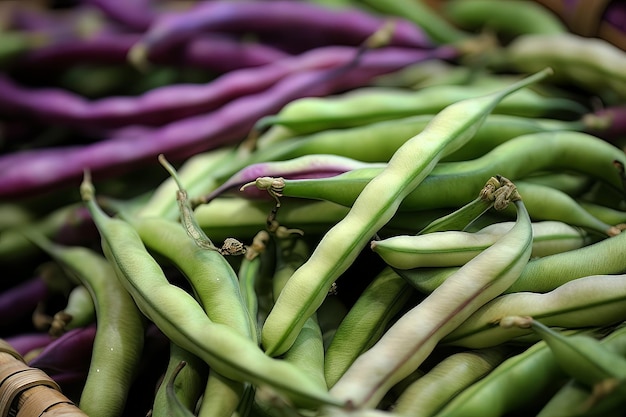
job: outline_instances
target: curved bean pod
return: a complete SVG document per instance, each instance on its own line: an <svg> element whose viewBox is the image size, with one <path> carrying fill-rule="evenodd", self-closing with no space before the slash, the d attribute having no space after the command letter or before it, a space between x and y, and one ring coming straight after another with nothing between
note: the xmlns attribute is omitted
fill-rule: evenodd
<svg viewBox="0 0 626 417"><path fill-rule="evenodd" d="M326 388L327 384L324 374L325 351L322 332L316 313L304 323L303 328L291 347L283 356L284 360L292 363L312 376L320 387ZM298 236L288 236L286 237L277 237L275 241L277 246L276 257L276 267L272 279L272 287L273 299L277 298L285 284L290 278L295 270L305 262L310 252L309 245Z"/></svg>
<svg viewBox="0 0 626 417"><path fill-rule="evenodd" d="M554 330L540 322L530 317L508 316L502 318L499 322L500 326L507 328L512 326L531 329L544 340L552 351L558 365L569 375L576 380L591 387L610 379L623 379L626 374L626 359L604 346L596 339L587 335L572 335L566 336ZM623 396L625 385L619 385Z"/></svg>
<svg viewBox="0 0 626 417"><path fill-rule="evenodd" d="M586 37L570 33L553 35L533 34L519 36L510 43L495 60L501 60L501 65L521 71L532 71L549 66L555 69L555 81L559 80L587 90L592 93L601 96L605 95L610 98L616 95L621 98L626 97L626 79L623 73L619 69L626 65L626 55L623 50L602 39Z"/></svg>
<svg viewBox="0 0 626 417"><path fill-rule="evenodd" d="M457 28L432 10L431 6L422 2L415 2L407 3L401 0L358 0L365 5L384 14L401 17L410 20L420 27L436 42L442 44L456 43L465 39L470 35Z"/></svg>
<svg viewBox="0 0 626 417"><path fill-rule="evenodd" d="M261 177L305 178L330 177L353 169L371 166L370 164L342 156L316 153L280 161L263 162L255 164L250 164L236 173L209 194L193 200L197 203L205 204L217 196L231 189L236 187L243 191L243 187Z"/></svg>
<svg viewBox="0 0 626 417"><path fill-rule="evenodd" d="M119 416L124 409L131 385L139 369L139 362L142 356L145 330L143 317L131 297L115 278L115 272L107 260L101 255L87 248L61 246L36 237L37 243L88 289L96 309L96 329L88 375L81 394L79 405L81 409L91 416Z"/></svg>
<svg viewBox="0 0 626 417"><path fill-rule="evenodd" d="M336 10L308 3L285 1L275 1L265 4L252 1L243 1L234 3L226 1L215 1L208 3L200 3L187 10L160 16L155 20L144 34L143 38L129 51L129 58L132 62L140 65L151 52L169 49L199 33L216 31L237 32L244 31L279 33L283 30L296 28L303 33L313 33L322 40L319 44L329 43L358 45L381 28L385 19L358 9ZM390 41L390 45L422 48L433 46L418 26L398 18Z"/></svg>
<svg viewBox="0 0 626 417"><path fill-rule="evenodd" d="M262 331L262 342L268 355L278 355L285 352L293 342L307 318L311 316L323 301L333 282L346 270L373 235L393 217L402 200L421 183L443 156L459 148L468 141L494 107L507 96L549 75L549 70L544 70L493 94L458 102L446 108L433 119L427 128L406 142L392 157L383 171L368 183L354 203L346 216L326 233L306 263L297 269L282 291L264 324Z"/></svg>
<svg viewBox="0 0 626 417"><path fill-rule="evenodd" d="M617 190L621 190L621 181L618 171L613 167L612 161L626 161L624 154L620 149L596 137L582 132L562 131L536 133L519 136L503 143L479 158L465 161L439 163L417 188L407 196L401 205L408 209L424 209L460 206L459 201L471 201L474 197L474 190L481 189L494 171L510 179L517 179L544 170L573 170L607 182ZM331 178L319 180L285 180L284 196L310 198L321 198L350 206L372 178L381 173L383 168L359 168ZM334 183L341 183L341 192L329 188Z"/></svg>
<svg viewBox="0 0 626 417"><path fill-rule="evenodd" d="M304 71L336 67L350 63L356 48L333 46L311 50L299 56L283 58L258 68L243 68L222 75L212 81L202 84L183 84L167 85L153 89L139 96L120 96L108 97L90 101L79 95L59 88L28 88L18 84L7 76L0 77L0 108L7 114L13 115L26 113L41 120L73 126L100 126L108 129L131 124L162 125L184 118L205 113L217 109L234 99L265 90L289 75Z"/></svg>
<svg viewBox="0 0 626 417"><path fill-rule="evenodd" d="M513 226L514 222L502 222L487 226L475 232L451 231L437 232L419 235L399 235L380 240L373 240L370 246L386 263L392 267L400 269L409 269L423 267L460 266L493 244ZM533 246L531 257L539 257L581 247L588 243L588 237L580 230L562 222L552 221L533 222Z"/></svg>
<svg viewBox="0 0 626 417"><path fill-rule="evenodd" d="M553 390L564 377L564 373L556 363L553 354L545 342L541 341L534 344L522 352L504 361L482 379L464 390L443 407L435 416L440 417L458 417L470 415L478 415L486 417L497 417L505 415L514 410L526 410L535 399Z"/></svg>
<svg viewBox="0 0 626 417"><path fill-rule="evenodd" d="M82 285L77 285L71 291L68 296L66 306L54 315L49 332L53 335L57 337L64 332L73 328L83 327L96 321L96 313L94 301L88 289Z"/></svg>
<svg viewBox="0 0 626 417"><path fill-rule="evenodd" d="M506 292L517 292L524 291L545 292L550 291L565 283L577 278L592 275L619 274L626 270L626 260L620 248L626 240L626 233L621 233L615 236L604 239L596 243L577 249L532 260L523 271L520 277Z"/></svg>
<svg viewBox="0 0 626 417"><path fill-rule="evenodd" d="M588 388L574 380L570 380L543 406L536 417L545 417L557 414L567 417L573 417L583 412L590 412L591 415L610 415L611 410L599 408L597 407L605 407L607 398L600 398L595 401L591 401L593 394ZM626 328L622 324L608 335L600 339L600 343L621 356L626 355Z"/></svg>
<svg viewBox="0 0 626 417"><path fill-rule="evenodd" d="M229 146L216 149L191 156L177 170L178 181L184 188L188 195L202 195L217 187L218 183L213 173L223 167L234 164L235 155L233 150ZM150 197L134 214L140 217L158 217L176 221L180 215L178 203L172 196L176 196L178 185L174 177L170 176L154 189Z"/></svg>
<svg viewBox="0 0 626 417"><path fill-rule="evenodd" d="M206 363L173 343L170 343L170 354L166 371L163 378L163 382L159 386L155 394L152 410L152 416L157 417L164 417L169 416L170 399L168 397L168 381L172 378L176 378L176 382L173 387L174 393L181 407L193 411L202 394L206 381L208 370ZM185 362L186 366L177 372L177 368L181 361Z"/></svg>
<svg viewBox="0 0 626 417"><path fill-rule="evenodd" d="M515 283L504 292L511 293L528 291L539 293L549 292L566 283L575 279L593 275L621 274L626 268L626 260L622 255L624 245L626 241L626 233L621 233L581 248L530 260ZM459 268L457 267L446 267L442 268L424 268L419 270L419 274L402 274L420 291L428 293L433 291Z"/></svg>
<svg viewBox="0 0 626 417"><path fill-rule="evenodd" d="M329 154L342 156L365 162L387 162L399 147L418 132L422 131L434 116L429 114L408 117L389 121L372 122L362 126L339 129L330 129L302 136L293 137L290 133L280 141L268 140L267 134L263 134L259 137L256 150L244 158L234 161L223 169L219 169L214 175L225 180L231 176L238 169L242 169L249 165L271 161L291 159L312 154ZM521 135L552 130L579 130L578 123L558 120L530 118L499 114L490 114L469 142L458 150L443 158L444 162L471 159L484 155L486 149L494 148L503 142Z"/></svg>
<svg viewBox="0 0 626 417"><path fill-rule="evenodd" d="M433 292L394 323L374 346L360 356L330 390L331 395L357 406L376 406L389 388L415 370L432 351L439 341L458 326L482 305L499 295L516 280L527 262L530 255L532 240L532 231L530 219L521 200L514 203L518 209L518 218L514 227L493 245L468 262Z"/></svg>
<svg viewBox="0 0 626 417"><path fill-rule="evenodd" d="M30 358L28 364L33 367L40 368L52 376L66 372L75 373L86 374L89 369L96 331L96 326L93 324L86 327L73 329L60 336L48 344L34 356Z"/></svg>
<svg viewBox="0 0 626 417"><path fill-rule="evenodd" d="M40 274L17 283L9 288L4 288L0 295L0 328L11 325L14 320L25 317L35 311L37 304L44 300L49 295L49 289L45 279Z"/></svg>
<svg viewBox="0 0 626 417"><path fill-rule="evenodd" d="M532 316L546 325L567 328L598 327L608 326L626 320L626 316L622 308L626 295L626 275L598 275L578 278L568 282L547 293L520 292L505 294L496 298L483 306L452 332L443 339L442 343L473 348L480 348L503 343L517 336L532 333L530 330L517 328L505 329L494 324L503 316Z"/></svg>
<svg viewBox="0 0 626 417"><path fill-rule="evenodd" d="M299 135L322 131L327 129L351 127L373 122L400 118L422 114L434 114L453 103L476 96L488 94L503 88L501 83L497 88L492 85L442 85L426 87L416 91L398 88L372 87L363 87L340 95L324 97L307 97L292 101L283 107L277 114L261 118L254 127L258 130L262 130L274 125L286 126L292 134ZM517 92L504 99L494 107L493 113L532 117L548 116L551 112L570 112L579 116L588 111L585 107L570 99L558 97L547 97L539 94L530 89L526 89Z"/></svg>
<svg viewBox="0 0 626 417"><path fill-rule="evenodd" d="M453 0L446 3L442 10L443 14L455 24L466 30L474 30L478 28L489 28L497 33L514 37L520 35L531 34L561 34L568 31L567 27L557 16L544 6L534 2L522 1L508 1L504 2L491 0L468 1L462 0Z"/></svg>
<svg viewBox="0 0 626 417"><path fill-rule="evenodd" d="M126 1L102 0L87 0L85 3L98 8L102 12L109 18L119 22L131 29L139 31L143 31L147 29L152 21L157 15L157 11L150 6L151 1L141 0L134 0L130 2Z"/></svg>
<svg viewBox="0 0 626 417"><path fill-rule="evenodd" d="M131 295L142 312L173 342L204 360L210 367L226 377L242 382L247 381L256 385L269 385L303 407L317 407L321 404L343 405L337 400L309 380L308 376L284 361L270 358L250 339L228 326L211 321L196 300L182 289L169 283L160 266L148 253L140 237L132 226L123 220L108 217L95 202L93 187L86 176L81 188L81 194L88 207L101 234L103 250L116 271L117 276Z"/></svg>
<svg viewBox="0 0 626 417"><path fill-rule="evenodd" d="M259 93L247 95L231 101L215 111L183 119L153 130L145 127L133 133L127 132L89 145L25 151L0 157L0 198L4 197L30 194L55 186L59 186L79 177L84 169L88 168L95 174L113 175L156 157L160 153L168 154L174 160L179 160L195 153L212 149L240 140L245 137L259 118L276 111L292 99L309 95L324 95L334 91L362 86L376 76L404 66L417 60L433 58L437 52L389 48L368 51L354 68L347 69L342 66L299 72L283 79L272 87ZM44 170L47 175L39 175Z"/></svg>
<svg viewBox="0 0 626 417"><path fill-rule="evenodd" d="M184 66L194 67L221 73L269 64L288 57L287 53L271 46L252 42L245 43L227 36L213 35L206 35L191 40L182 46L182 51L157 55L150 57L151 61L159 65ZM44 66L48 68L63 69L69 68L73 65L88 64L125 64L128 51L138 40L141 35L133 33L107 33L102 35L88 38L64 39L24 53L12 61L12 69L33 70L40 66Z"/></svg>
<svg viewBox="0 0 626 417"><path fill-rule="evenodd" d="M169 260L183 273L192 286L196 297L204 309L207 315L213 322L227 325L245 337L255 340L257 335L250 330L256 327L250 320L249 312L244 304L236 273L226 259L219 252L199 247L187 234L181 224L160 218L137 217L131 218L125 218L133 227L147 249Z"/></svg>
<svg viewBox="0 0 626 417"><path fill-rule="evenodd" d="M392 410L393 414L417 417L426 417L435 415L448 401L469 386L488 374L508 356L510 349L501 346L488 349L454 353L440 361L424 375L407 387L398 398Z"/></svg>
<svg viewBox="0 0 626 417"><path fill-rule="evenodd" d="M325 358L324 372L327 385L331 387L337 382L359 355L364 352L380 339L387 325L413 293L409 284L390 268L386 268L377 275L361 294L339 325L326 351Z"/></svg>

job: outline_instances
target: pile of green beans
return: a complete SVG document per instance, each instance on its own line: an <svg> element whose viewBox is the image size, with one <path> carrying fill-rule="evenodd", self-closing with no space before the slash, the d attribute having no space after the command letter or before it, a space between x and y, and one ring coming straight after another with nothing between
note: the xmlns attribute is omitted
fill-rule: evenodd
<svg viewBox="0 0 626 417"><path fill-rule="evenodd" d="M626 118L626 52L604 40L575 35L549 10L533 1L448 0L436 11L424 1L375 0L307 1L336 11L352 9L398 19L398 37L406 24L423 32L435 46L449 49L459 56L431 59L376 77L364 85L294 98L268 114L250 104L261 116L240 139L182 157L173 149L127 175L107 177L85 168L81 184L0 204L0 264L8 271L0 286L0 336L27 358L44 358L50 341L95 325L95 338L73 348L89 352L90 363L48 370L67 396L89 416L284 417L620 416L626 404L626 129L622 119ZM127 24L158 20L164 33L184 37L205 36L181 25L179 18L136 1L137 17L119 1L91 2ZM45 288L25 314L8 297L24 300L19 289L35 275ZM138 125L114 131L115 135L143 135L155 126ZM253 29L270 32L263 23ZM7 138L15 126L6 123ZM4 406L0 379L0 410Z"/></svg>

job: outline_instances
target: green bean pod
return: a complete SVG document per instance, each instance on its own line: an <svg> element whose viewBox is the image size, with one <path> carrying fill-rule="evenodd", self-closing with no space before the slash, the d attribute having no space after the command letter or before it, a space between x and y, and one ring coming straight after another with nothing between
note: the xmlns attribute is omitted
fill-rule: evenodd
<svg viewBox="0 0 626 417"><path fill-rule="evenodd" d="M423 181L442 157L463 146L472 136L493 108L508 95L545 77L551 72L547 69L495 93L458 102L448 107L438 114L424 130L405 143L392 157L383 171L368 183L355 201L347 215L325 234L306 263L296 270L283 289L262 328L262 343L268 355L275 356L285 352L293 342L307 318L311 316L322 303L332 284L350 265L376 232L391 220L403 199Z"/></svg>
<svg viewBox="0 0 626 417"><path fill-rule="evenodd" d="M623 255L623 248L626 243L626 233L621 233L615 236L604 239L581 248L530 260L525 267L517 281L508 288L504 293L511 293L528 291L542 293L549 292L566 283L578 278L594 275L620 274L626 270L626 259ZM422 292L429 293L433 291L460 268L458 267L443 267L441 268L424 268L403 272L403 277L409 281L415 288Z"/></svg>
<svg viewBox="0 0 626 417"><path fill-rule="evenodd" d="M284 361L269 358L250 338L243 335L229 326L211 321L197 301L183 289L169 283L160 266L147 250L133 226L125 221L107 216L95 202L93 186L87 176L81 187L81 193L101 234L103 251L113 266L118 277L143 313L173 342L204 360L211 368L228 378L238 381L270 386L287 397L296 404L303 407L317 407L322 404L343 404L310 381L307 375Z"/></svg>
<svg viewBox="0 0 626 417"><path fill-rule="evenodd" d="M494 64L499 67L503 66L517 71L530 72L549 66L554 68L555 74L554 81L565 82L590 92L595 95L605 96L614 100L626 97L626 77L621 69L626 65L626 53L621 49L605 40L577 35L573 33L561 34L528 34L519 36L504 48L501 55L494 57Z"/></svg>
<svg viewBox="0 0 626 417"><path fill-rule="evenodd" d="M506 292L517 292L524 291L545 292L550 291L565 283L577 278L593 275L622 274L626 269L626 259L623 255L623 248L626 241L626 233L622 233L581 248L532 260L528 264L518 279Z"/></svg>
<svg viewBox="0 0 626 417"><path fill-rule="evenodd" d="M54 244L42 236L31 235L38 245L53 257L83 285L88 289L94 302L96 310L97 327L89 370L79 401L79 407L90 416L116 417L122 415L131 386L138 371L144 343L144 329L145 321L132 298L116 278L114 268L102 255L84 247L73 247Z"/></svg>
<svg viewBox="0 0 626 417"><path fill-rule="evenodd" d="M587 201L582 200L578 200L581 207L587 211L595 217L606 223L617 225L622 225L626 224L626 211L613 208L602 205L597 204Z"/></svg>
<svg viewBox="0 0 626 417"><path fill-rule="evenodd" d="M499 319L505 316L532 316L546 325L566 328L597 327L608 326L626 320L626 313L622 310L626 297L626 275L596 275L576 279L566 283L547 293L519 292L501 295L483 306L452 332L442 339L442 343L473 348L487 347L506 342L518 336L531 333L529 329L517 328L502 328L496 325Z"/></svg>
<svg viewBox="0 0 626 417"><path fill-rule="evenodd" d="M475 0L471 1L461 0L447 1L443 9L443 14L455 24L460 27L467 30L486 29L492 30L496 33L513 37L526 34L561 34L568 31L566 26L557 16L544 6L530 1Z"/></svg>
<svg viewBox="0 0 626 417"><path fill-rule="evenodd" d="M514 227L490 247L468 262L453 275L412 309L399 318L371 348L359 356L330 390L331 394L357 407L375 407L391 387L415 370L432 351L439 341L458 326L480 307L500 294L516 280L529 258L532 244L532 231L530 219L521 199L514 202L518 210L518 218Z"/></svg>
<svg viewBox="0 0 626 417"><path fill-rule="evenodd" d="M195 412L196 407L205 386L209 370L205 362L194 355L170 342L170 352L166 371L163 377L163 381L159 386L155 394L151 415L155 417L164 417L170 415L172 407L179 406L191 412ZM172 399L168 393L168 390L173 390L173 394L176 398L176 405L172 406ZM184 367L179 369L180 362L186 363Z"/></svg>
<svg viewBox="0 0 626 417"><path fill-rule="evenodd" d="M585 133L569 131L554 131L519 136L498 146L479 158L465 161L439 163L425 179L405 199L399 207L406 209L425 209L447 207L459 207L459 201L468 202L475 197L474 193L481 188L494 172L512 180L545 170L572 170L605 182L617 190L621 189L621 178L612 163L616 161L626 162L624 154L620 149L594 136ZM352 205L359 194L374 177L385 169L372 167L356 169L330 178L318 179L285 180L284 196L324 199L348 206Z"/></svg>
<svg viewBox="0 0 626 417"><path fill-rule="evenodd" d="M324 369L325 378L329 388L333 386L360 354L364 352L380 339L386 328L392 319L406 303L413 293L411 286L394 271L390 268L386 268L377 275L361 294L339 325L331 342L326 351Z"/></svg>
<svg viewBox="0 0 626 417"><path fill-rule="evenodd" d="M261 130L276 125L287 127L291 133L299 135L322 131L327 129L353 127L378 121L397 119L422 114L435 114L454 103L474 97L490 94L503 88L503 84L496 85L437 85L423 88L417 91L398 88L370 87L363 87L343 94L330 97L308 97L295 100L284 106L278 114L261 118L256 127ZM562 113L579 116L588 111L583 105L571 99L552 96L544 96L530 89L518 91L502 100L492 109L493 113L532 117L538 117Z"/></svg>
<svg viewBox="0 0 626 417"><path fill-rule="evenodd" d="M389 266L399 269L409 269L423 267L460 266L493 244L513 226L514 222L500 222L485 227L475 232L451 231L436 232L423 235L399 235L380 240L373 240L370 246ZM532 257L538 257L560 252L584 246L588 241L586 234L580 229L561 222L552 221L533 222L533 242Z"/></svg>
<svg viewBox="0 0 626 417"><path fill-rule="evenodd" d="M195 415L181 400L177 395L175 388L178 377L182 371L188 364L184 361L179 361L174 367L171 373L165 375L163 383L164 389L164 397L165 395L164 405L160 408L165 411L165 415L173 417L192 417Z"/></svg>
<svg viewBox="0 0 626 417"><path fill-rule="evenodd" d="M51 336L58 337L67 331L76 328L83 327L96 321L96 314L94 301L88 289L82 285L76 285L68 294L66 306L61 310L55 313L50 324L49 333Z"/></svg>
<svg viewBox="0 0 626 417"><path fill-rule="evenodd" d="M470 35L457 28L431 9L429 5L422 1L407 3L401 0L359 0L359 3L363 3L366 7L371 8L383 14L400 17L411 21L424 30L429 37L435 42L441 44L455 43L467 38Z"/></svg>
<svg viewBox="0 0 626 417"><path fill-rule="evenodd" d="M446 404L435 416L440 417L463 417L471 415L487 417L498 417L503 416L510 412L526 410L532 402L551 391L555 391L560 382L567 378L555 361L551 350L543 340L534 344L520 353L507 359L482 379L468 387Z"/></svg>
<svg viewBox="0 0 626 417"><path fill-rule="evenodd" d="M623 407L623 396L621 396L622 405L614 409L614 398L607 398L598 393L600 398L594 398L594 393L587 387L572 379L565 384L541 409L536 417L546 417L556 415L560 415L564 417L571 417L585 415L594 416L607 416L612 415L619 416ZM626 327L623 323L608 335L600 339L600 343L619 355L626 356Z"/></svg>
<svg viewBox="0 0 626 417"><path fill-rule="evenodd" d="M233 268L219 252L202 248L196 245L193 240L189 237L180 223L161 218L151 217L127 217L126 220L136 231L147 249L170 261L182 272L193 288L195 295L211 321L227 325L252 340L256 340L256 333L251 331L256 327L252 322L240 291L238 278Z"/></svg>
<svg viewBox="0 0 626 417"><path fill-rule="evenodd" d="M464 351L451 354L443 359L416 381L410 384L400 395L394 405L391 413L400 415L418 417L431 417L460 392L489 373L509 355L510 349L502 346L492 348L472 351Z"/></svg>
<svg viewBox="0 0 626 417"><path fill-rule="evenodd" d="M293 364L308 374L317 382L320 387L326 388L327 384L324 374L325 351L322 331L316 313L306 320L301 331L291 347L283 356L284 360ZM279 237L275 239L277 247L277 256L276 267L272 279L272 287L274 298L277 298L285 284L290 278L295 270L305 262L310 253L309 246L303 239L296 235L294 236Z"/></svg>
<svg viewBox="0 0 626 417"><path fill-rule="evenodd" d="M366 162L386 162L401 145L417 133L424 129L435 115L423 114L376 122L372 121L364 125L340 129L327 129L319 132L293 137L265 146L263 141L264 135L259 140L258 149L249 155L248 164L272 160L290 159L309 154L331 154L343 156ZM463 160L481 156L488 150L507 140L521 135L552 130L581 130L582 126L580 122L551 119L530 118L503 114L490 114L469 142L458 150L443 158L443 160ZM219 177L227 175L219 171ZM234 171L229 170L228 176Z"/></svg>
<svg viewBox="0 0 626 417"><path fill-rule="evenodd" d="M499 325L504 327L515 326L526 328L530 328L540 336L547 344L554 354L555 360L566 373L576 380L591 387L611 379L622 380L626 375L626 358L608 349L596 339L587 335L575 335L565 336L529 316L506 316L499 321Z"/></svg>
<svg viewBox="0 0 626 417"><path fill-rule="evenodd" d="M207 380L198 410L198 417L227 417L235 414L240 403L244 401L244 396L246 389L246 384L237 381L224 376L214 369L210 369Z"/></svg>
<svg viewBox="0 0 626 417"><path fill-rule="evenodd" d="M187 159L178 171L179 180L190 195L200 195L208 193L218 186L220 182L211 174L231 162L234 158L235 154L231 148L223 147L207 152L197 154ZM176 201L173 197L178 189L175 179L170 177L161 183L151 194L148 201L144 203L135 215L142 217L160 217L174 220L178 220L179 210Z"/></svg>

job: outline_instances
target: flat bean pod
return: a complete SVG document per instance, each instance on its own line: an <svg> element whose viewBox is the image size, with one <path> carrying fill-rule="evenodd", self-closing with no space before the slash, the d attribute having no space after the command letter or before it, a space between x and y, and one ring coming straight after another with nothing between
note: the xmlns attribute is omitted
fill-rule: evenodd
<svg viewBox="0 0 626 417"><path fill-rule="evenodd" d="M626 275L598 275L578 278L568 282L547 293L520 292L505 294L496 298L483 306L452 332L443 339L442 343L474 348L490 346L506 342L517 336L532 333L529 329L512 328L505 329L495 325L500 318L506 316L532 316L546 325L565 328L600 327L611 325L626 320L626 315L623 311L623 305L626 298Z"/></svg>
<svg viewBox="0 0 626 417"><path fill-rule="evenodd" d="M358 407L365 406L375 407L391 387L415 370L432 351L440 340L457 327L475 311L487 302L499 295L517 279L529 258L532 244L532 231L530 219L521 199L514 202L518 210L518 218L514 227L505 235L478 256L469 261L444 283L396 321L373 347L359 356L351 366L330 390L331 394Z"/></svg>
<svg viewBox="0 0 626 417"><path fill-rule="evenodd" d="M269 385L303 407L316 407L324 403L341 405L341 401L334 398L309 380L308 376L284 361L268 358L253 341L226 325L212 322L192 296L179 287L169 284L159 264L150 256L133 226L123 220L108 217L95 202L93 187L87 177L81 188L81 195L87 203L102 236L102 244L105 254L114 266L117 275L140 309L173 342L204 360L212 368L224 376L237 381L245 381L258 385Z"/></svg>
<svg viewBox="0 0 626 417"><path fill-rule="evenodd" d="M306 263L296 270L281 293L266 320L262 330L262 342L268 355L279 355L287 350L299 332L305 320L314 313L323 301L332 284L349 266L375 233L393 217L403 199L424 180L442 156L459 148L468 141L494 107L507 96L549 75L549 69L530 76L507 88L492 94L455 103L438 114L424 130L405 143L392 157L383 171L368 183L354 203L346 216L326 233Z"/></svg>

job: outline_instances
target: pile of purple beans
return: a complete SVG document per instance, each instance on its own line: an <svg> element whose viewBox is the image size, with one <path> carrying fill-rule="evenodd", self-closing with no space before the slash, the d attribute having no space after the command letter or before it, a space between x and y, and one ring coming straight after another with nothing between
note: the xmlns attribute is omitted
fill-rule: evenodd
<svg viewBox="0 0 626 417"><path fill-rule="evenodd" d="M0 0L0 335L28 366L45 371L70 401L90 417L155 416L243 417L356 416L620 416L625 405L626 375L595 360L607 350L626 360L626 169L626 55L615 33L626 25L623 9L613 2L597 18L611 24L611 39L576 30L561 7L523 0L453 0L437 2L414 0ZM518 250L524 264L500 270L483 255L482 277L514 272L511 283L478 304L466 291L456 311L440 319L436 308L407 323L416 308L424 309L450 284L500 240L477 249L460 235L496 236L489 227L508 223L500 238L520 228L527 210L533 250ZM585 353L558 350L542 330L497 327L507 316L532 316L566 338L582 336L596 343ZM453 233L454 249L437 242L421 258L391 238ZM7 387L0 378L0 410L20 411L15 399L31 386ZM484 199L494 183L507 208ZM583 363L597 379L571 372L568 363ZM511 307L483 324L494 302ZM413 329L439 323L423 341ZM549 224L559 232L545 231L546 251L539 248L541 229ZM380 178L390 178L388 188L372 192ZM507 90L488 106L477 100ZM443 143L436 149L417 143L422 138ZM505 297L543 295L526 303Z"/></svg>

